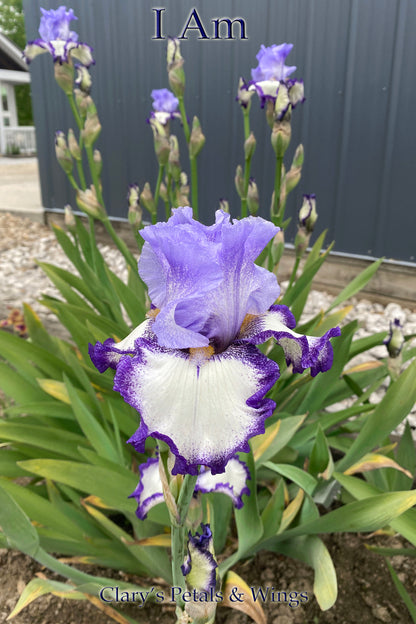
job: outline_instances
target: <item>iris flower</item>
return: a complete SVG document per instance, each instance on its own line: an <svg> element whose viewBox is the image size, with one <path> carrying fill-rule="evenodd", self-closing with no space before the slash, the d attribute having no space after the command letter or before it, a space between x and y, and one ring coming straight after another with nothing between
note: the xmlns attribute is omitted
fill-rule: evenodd
<svg viewBox="0 0 416 624"><path fill-rule="evenodd" d="M28 64L37 56L45 52L49 52L53 57L54 62L64 63L68 63L73 57L87 67L94 63L92 55L92 49L88 44L78 42L78 34L70 29L70 22L78 19L74 14L73 9L66 10L66 6L61 6L57 9L46 10L41 8L42 15L39 30L40 38L33 41L29 41L24 50L24 58Z"/></svg>
<svg viewBox="0 0 416 624"><path fill-rule="evenodd" d="M151 91L151 96L153 100L153 104L152 104L154 111L152 111L151 116L164 125L171 119L175 117L181 117L177 111L179 101L170 90L165 88Z"/></svg>
<svg viewBox="0 0 416 624"><path fill-rule="evenodd" d="M273 304L280 290L274 274L255 264L255 260L279 228L258 216L231 221L228 213L218 210L215 225L207 226L193 220L191 207L177 208L168 222L147 226L140 232L145 241L138 266L140 276L147 285L152 305L149 317L118 344L111 338L90 346L90 358L101 373L109 367L115 368L114 389L141 414L141 424L129 441L141 453L148 436L167 442L175 458L172 474L198 474L200 464L209 467L213 475L224 472L227 463L237 451L249 452L249 438L265 432L264 422L273 412L276 403L265 396L279 377L279 366L259 351L256 346L272 337L283 348L287 362L297 374L309 368L312 376L331 367L333 354L329 338L340 334L339 328L330 329L323 337L308 337L294 332L295 320L287 306Z"/></svg>
<svg viewBox="0 0 416 624"><path fill-rule="evenodd" d="M259 52L256 57L258 61L258 66L251 71L252 76L252 80L247 87L249 91L256 91L261 100L262 106L264 106L266 100L278 101L278 117L282 119L290 104L294 108L299 103L304 102L304 90L303 81L294 79L289 79L289 76L296 70L296 66L285 66L285 59L293 48L293 44L282 43L284 44L266 47L262 45Z"/></svg>

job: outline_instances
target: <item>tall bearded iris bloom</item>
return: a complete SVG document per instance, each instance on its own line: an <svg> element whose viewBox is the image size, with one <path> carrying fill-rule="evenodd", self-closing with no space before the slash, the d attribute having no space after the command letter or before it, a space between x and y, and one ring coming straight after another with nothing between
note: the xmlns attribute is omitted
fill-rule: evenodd
<svg viewBox="0 0 416 624"><path fill-rule="evenodd" d="M256 346L272 337L281 345L294 372L301 372L310 367L312 376L329 369L332 363L332 348L329 338L340 334L338 327L320 337L308 337L294 333L295 319L287 306L272 306L280 291L275 275L253 262L279 228L257 216L231 222L228 213L217 211L215 225L205 226L192 219L192 208L177 208L167 223L158 223L140 230L145 242L139 262L139 274L147 285L153 306L150 317L118 344L111 339L90 347L90 357L100 372L112 367L116 370L114 387L141 415L140 427L129 441L139 452L143 451L146 438L152 436L167 443L176 459L172 473L198 474L198 465L208 466L213 474L223 472L228 461L238 451L248 452L248 439L264 432L264 420L273 413L275 403L265 396L280 375L278 365L260 352Z"/></svg>
<svg viewBox="0 0 416 624"><path fill-rule="evenodd" d="M37 56L45 52L49 52L53 56L54 62L64 63L68 63L71 57L75 58L81 63L87 67L94 63L92 55L92 48L86 44L78 42L78 34L70 29L70 22L78 19L74 14L72 9L67 10L65 6L61 6L57 9L46 10L41 8L42 15L39 30L40 38L33 41L29 41L24 50L24 58L28 64Z"/></svg>
<svg viewBox="0 0 416 624"><path fill-rule="evenodd" d="M293 108L299 103L304 101L304 92L303 81L288 78L296 70L296 66L286 66L285 63L286 58L293 48L293 44L282 43L284 44L266 47L262 45L256 57L258 61L258 66L251 71L252 76L252 80L249 84L248 89L257 92L261 100L262 106L264 106L266 100L272 100L274 103L279 97L279 118L283 118L290 104Z"/></svg>

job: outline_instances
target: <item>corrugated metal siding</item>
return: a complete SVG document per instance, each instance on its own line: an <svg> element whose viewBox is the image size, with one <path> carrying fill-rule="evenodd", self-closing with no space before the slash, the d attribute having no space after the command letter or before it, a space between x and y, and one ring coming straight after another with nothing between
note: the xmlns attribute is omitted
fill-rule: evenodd
<svg viewBox="0 0 416 624"><path fill-rule="evenodd" d="M227 197L237 214L239 205L233 182L236 165L242 161L242 116L234 99L239 75L250 78L250 69L256 65L255 56L260 46L287 41L295 43L289 62L298 66L296 77L304 77L307 101L293 113L293 135L288 162L301 139L305 146L306 158L302 182L288 205L289 214L296 215L302 193L317 193L320 228L329 227L329 237L336 239L336 250L353 254L390 257L399 260L415 262L415 218L413 178L416 174L416 137L414 115L416 108L416 83L413 79L416 56L416 3L409 0L262 0L209 0L177 0L165 3L163 18L164 34L178 35L191 9L195 6L209 34L212 30L211 19L218 17L242 17L246 20L248 41L200 41L192 36L182 44L187 80L186 103L189 116L198 115L208 140L200 158L200 209L203 220L210 223L220 197ZM149 0L73 0L71 5L79 19L75 27L82 39L95 48L94 95L104 129L98 143L104 157L104 182L107 205L111 216L126 217L126 188L130 182L155 181L156 170L151 131L145 122L151 107L150 90L168 86L165 67L165 42L151 39L154 33L154 2ZM54 158L53 131L73 125L65 100L53 79L50 60L42 57L32 64L32 85L39 154L43 203L48 208L61 208L73 194ZM257 102L253 101L252 124L258 143L252 170L260 189L262 214L267 217L274 174L274 161L269 132ZM41 0L24 0L28 38L36 38L40 6L56 8L57 3ZM171 130L181 134L176 121ZM183 149L182 164L186 167L186 154Z"/></svg>

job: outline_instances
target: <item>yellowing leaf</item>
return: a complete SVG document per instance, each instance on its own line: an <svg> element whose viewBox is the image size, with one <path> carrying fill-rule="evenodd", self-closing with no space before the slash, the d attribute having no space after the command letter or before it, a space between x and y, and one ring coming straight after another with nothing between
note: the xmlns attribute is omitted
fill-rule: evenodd
<svg viewBox="0 0 416 624"><path fill-rule="evenodd" d="M96 507L107 509L111 509L100 497L93 495L91 495L87 497L83 499L82 499L81 503L84 505L85 504L91 504L95 506Z"/></svg>
<svg viewBox="0 0 416 624"><path fill-rule="evenodd" d="M379 361L367 361L352 367L346 371L343 372L343 376L345 374L349 375L353 373L362 372L371 370L384 366L383 362Z"/></svg>
<svg viewBox="0 0 416 624"><path fill-rule="evenodd" d="M375 453L369 453L364 455L362 459L351 466L343 473L346 475L351 475L356 473L360 473L381 468L393 468L402 472L411 479L414 476L407 470L403 468L395 461L387 456Z"/></svg>
<svg viewBox="0 0 416 624"><path fill-rule="evenodd" d="M275 438L278 434L282 420L278 420L275 424L270 427L266 429L265 433L258 436L255 436L252 440L252 444L254 460L257 461L264 453L270 446Z"/></svg>
<svg viewBox="0 0 416 624"><path fill-rule="evenodd" d="M54 398L66 404L70 404L70 400L68 394L68 392L64 383L56 380L50 379L37 379L38 383L42 390Z"/></svg>
<svg viewBox="0 0 416 624"><path fill-rule="evenodd" d="M50 593L67 598L81 600L86 598L86 595L80 592L77 592L73 586L43 578L35 578L28 583L20 596L16 605L6 620L9 620L13 618L32 602L41 596Z"/></svg>
<svg viewBox="0 0 416 624"><path fill-rule="evenodd" d="M161 534L159 535L153 536L133 541L128 541L123 538L120 539L127 545L153 546L171 547L171 538L170 534Z"/></svg>
<svg viewBox="0 0 416 624"><path fill-rule="evenodd" d="M281 524L279 528L278 534L282 533L291 523L294 519L298 512L303 502L305 492L301 489L299 489L298 493L283 512Z"/></svg>
<svg viewBox="0 0 416 624"><path fill-rule="evenodd" d="M225 577L222 587L222 591L224 598L222 605L230 607L240 611L251 617L256 624L267 624L267 620L263 610L259 602L254 602L253 596L249 587L239 575L232 571L229 571ZM234 596L238 593L244 593L244 601L239 603L237 599L234 603L230 598L233 594L234 589Z"/></svg>

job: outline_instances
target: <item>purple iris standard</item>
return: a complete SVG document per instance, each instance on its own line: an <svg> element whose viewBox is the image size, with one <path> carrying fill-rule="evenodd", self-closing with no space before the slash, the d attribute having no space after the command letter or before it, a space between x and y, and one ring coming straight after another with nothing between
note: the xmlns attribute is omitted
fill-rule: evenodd
<svg viewBox="0 0 416 624"><path fill-rule="evenodd" d="M275 402L265 396L280 375L278 365L260 352L255 346L273 337L284 351L288 365L298 374L309 367L313 376L332 367L333 353L329 338L340 334L339 328L330 329L323 337L308 337L294 332L295 320L287 306L273 305L280 290L274 274L255 264L255 260L279 228L257 216L231 222L229 214L218 210L215 225L207 226L193 220L191 207L177 208L168 222L145 227L141 232L145 242L139 262L139 274L147 285L153 306L151 316L119 343L110 338L89 348L92 361L101 373L109 367L115 368L114 389L141 414L141 425L129 441L141 453L148 436L167 442L176 459L172 473L198 474L199 465L210 467L212 474L224 472L227 462L238 451L249 452L248 439L265 431L264 420L273 413Z"/></svg>
<svg viewBox="0 0 416 624"><path fill-rule="evenodd" d="M293 48L293 44L284 43L280 45L273 45L269 47L262 45L256 57L258 61L258 66L251 71L252 76L252 80L247 87L250 91L256 91L261 100L262 108L267 100L272 100L274 103L279 97L279 106L278 117L282 118L287 111L290 104L294 108L299 103L304 101L304 90L303 81L288 78L296 70L296 66L286 66L285 63L286 58Z"/></svg>
<svg viewBox="0 0 416 624"><path fill-rule="evenodd" d="M150 93L153 100L153 107L154 111L152 111L151 116L164 125L172 118L180 116L177 110L179 103L179 101L170 90L164 88L162 89L154 90Z"/></svg>
<svg viewBox="0 0 416 624"><path fill-rule="evenodd" d="M68 63L72 57L76 58L80 63L87 67L94 63L92 55L92 48L86 44L78 42L78 34L70 29L70 22L78 19L74 14L72 9L67 10L66 6L61 6L57 9L46 10L41 8L42 15L39 28L40 38L33 41L29 41L24 50L24 58L28 64L37 56L45 52L49 52L53 56L54 62L64 63Z"/></svg>

